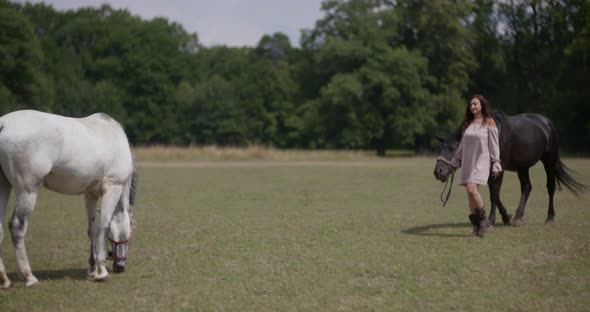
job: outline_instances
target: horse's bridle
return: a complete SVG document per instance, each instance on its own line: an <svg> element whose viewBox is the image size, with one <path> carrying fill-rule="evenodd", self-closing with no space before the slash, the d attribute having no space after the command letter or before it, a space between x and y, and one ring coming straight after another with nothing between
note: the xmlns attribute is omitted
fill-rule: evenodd
<svg viewBox="0 0 590 312"><path fill-rule="evenodd" d="M454 168L451 163L451 161L441 156L437 156L437 161L440 161L450 166L451 170L451 179L446 181L445 187L444 188L440 196L441 202L443 203L443 207L445 206L449 199L451 194L452 186L454 179L454 172L455 172ZM448 186L448 194L447 192L446 198L443 199L446 190ZM450 182L450 187L449 184L449 180Z"/></svg>
<svg viewBox="0 0 590 312"><path fill-rule="evenodd" d="M438 155L437 160L439 160L448 165L452 167L451 162L451 161L441 156L439 156Z"/></svg>
<svg viewBox="0 0 590 312"><path fill-rule="evenodd" d="M132 225L130 225L130 235L128 239L124 240L119 240L117 241L110 238L109 239L110 242L114 244L113 250L111 254L107 257L107 260L112 260L116 261L121 260L126 260L128 256L130 248L130 245L129 247L126 255L121 257L119 256L115 256L116 254L117 247L120 245L129 243L129 245L132 238Z"/></svg>

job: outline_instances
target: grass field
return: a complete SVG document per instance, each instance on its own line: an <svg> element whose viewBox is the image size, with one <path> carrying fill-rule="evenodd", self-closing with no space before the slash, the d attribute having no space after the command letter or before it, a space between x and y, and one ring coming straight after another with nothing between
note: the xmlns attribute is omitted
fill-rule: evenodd
<svg viewBox="0 0 590 312"><path fill-rule="evenodd" d="M142 162L133 241L127 272L112 275L109 283L95 283L86 280L88 244L82 198L65 196L45 191L41 194L26 240L32 268L42 285L28 290L15 274L14 251L7 231L2 245L6 265L15 286L7 291L0 291L0 311L389 311L590 311L590 193L578 198L565 190L556 195L556 225L544 226L547 207L544 171L537 165L532 171L533 189L525 215L525 226L517 228L497 226L484 238L470 238L464 190L456 186L447 207L442 208L438 199L443 186L433 178L434 157L392 158L355 157L351 159L269 160L193 162L188 156L182 163ZM520 196L516 173L506 173L502 198L512 214ZM580 181L590 185L590 159L564 159ZM485 201L489 205L487 189L483 189Z"/></svg>

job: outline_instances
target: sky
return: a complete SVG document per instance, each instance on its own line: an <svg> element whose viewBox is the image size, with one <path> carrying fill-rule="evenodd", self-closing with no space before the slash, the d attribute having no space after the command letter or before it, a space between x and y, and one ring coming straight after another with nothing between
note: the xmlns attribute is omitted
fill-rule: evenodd
<svg viewBox="0 0 590 312"><path fill-rule="evenodd" d="M98 7L105 3L116 9L127 8L133 15L138 15L145 19L151 19L155 17L165 17L169 20L181 24L188 33L197 33L200 42L206 46L219 45L236 46L255 46L263 35L281 32L288 35L293 46L299 46L300 29L313 29L316 21L323 17L321 10L321 0L155 0L21 0L15 0L20 3L29 2L36 3L43 2L52 6L57 10L76 9L80 7Z"/></svg>

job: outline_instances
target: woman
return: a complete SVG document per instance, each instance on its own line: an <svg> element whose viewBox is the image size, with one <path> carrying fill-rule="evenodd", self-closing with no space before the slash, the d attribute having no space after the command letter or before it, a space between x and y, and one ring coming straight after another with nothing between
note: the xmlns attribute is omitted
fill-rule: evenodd
<svg viewBox="0 0 590 312"><path fill-rule="evenodd" d="M463 124L463 135L458 149L450 164L456 169L461 166L462 170L459 184L465 185L468 197L470 212L469 218L473 227L472 235L483 237L489 227L485 210L482 198L478 190L479 185L487 184L490 172L495 179L502 171L499 157L500 155L498 139L498 133L496 125L492 115L490 106L487 100L481 95L473 95L469 99L465 112L465 116Z"/></svg>

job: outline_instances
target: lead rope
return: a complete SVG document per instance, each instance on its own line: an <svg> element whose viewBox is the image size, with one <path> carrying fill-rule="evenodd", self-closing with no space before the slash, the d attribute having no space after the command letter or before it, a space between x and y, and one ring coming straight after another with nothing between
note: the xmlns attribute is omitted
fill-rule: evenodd
<svg viewBox="0 0 590 312"><path fill-rule="evenodd" d="M451 179L446 182L445 186L440 196L441 202L443 203L442 206L443 207L445 206L449 199L451 194L452 186L454 178L454 171L452 171L451 175ZM443 201L444 194L447 189L448 186L448 192L445 199ZM450 185L449 187L449 182L450 180Z"/></svg>

